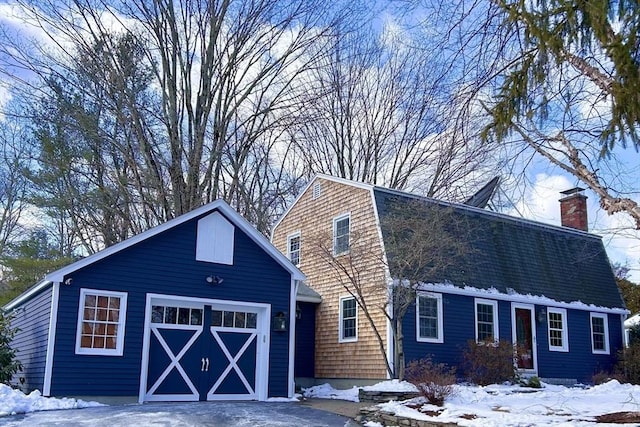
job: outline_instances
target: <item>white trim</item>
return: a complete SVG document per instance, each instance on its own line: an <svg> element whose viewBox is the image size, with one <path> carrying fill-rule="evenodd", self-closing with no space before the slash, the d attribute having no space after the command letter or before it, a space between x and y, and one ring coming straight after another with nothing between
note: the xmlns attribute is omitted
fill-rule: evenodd
<svg viewBox="0 0 640 427"><path fill-rule="evenodd" d="M56 332L57 324L57 316L59 301L59 297L60 283L53 283L52 290L51 309L49 321L49 325L47 345L45 367L43 390L43 396L47 397L51 395L52 374Z"/></svg>
<svg viewBox="0 0 640 427"><path fill-rule="evenodd" d="M443 301L442 294L438 293L424 292L417 292L416 299L416 341L420 342L435 343L444 343L443 311ZM436 299L437 317L437 338L424 337L420 336L420 298Z"/></svg>
<svg viewBox="0 0 640 427"><path fill-rule="evenodd" d="M347 254L350 252L351 242L351 218L350 211L339 215L333 218L332 222L333 226L332 233L333 242L332 251L333 255L336 256ZM336 242L338 237L336 233L337 229L337 223L344 220L347 218L349 226L347 235L348 241L347 249L340 252L336 252Z"/></svg>
<svg viewBox="0 0 640 427"><path fill-rule="evenodd" d="M569 352L569 340L568 327L567 310L563 308L547 307L547 331L549 351L562 352ZM550 318L551 313L560 314L562 319L562 327L561 331L562 337L562 346L556 346L552 345L551 341L551 337ZM554 330L558 330L556 327Z"/></svg>
<svg viewBox="0 0 640 427"><path fill-rule="evenodd" d="M78 313L76 329L75 355L82 355L123 356L124 345L127 305L127 292L122 292L110 291L98 289L81 288L78 303ZM116 335L117 340L115 349L85 348L81 346L82 327L84 319L84 306L86 295L94 295L98 297L104 296L109 297L116 297L120 299L118 311L118 323Z"/></svg>
<svg viewBox="0 0 640 427"><path fill-rule="evenodd" d="M295 266L299 266L301 261L301 248L302 244L301 233L299 230L288 235L287 236L287 244L286 253L287 257ZM291 258L291 248L290 244L292 239L296 238L297 237L298 239L298 263L294 263L292 259Z"/></svg>
<svg viewBox="0 0 640 427"><path fill-rule="evenodd" d="M343 343L358 342L358 304L355 297L351 295L346 296L339 297L339 343ZM353 337L344 338L343 321L343 300L353 300L355 305L355 336Z"/></svg>
<svg viewBox="0 0 640 427"><path fill-rule="evenodd" d="M517 329L515 311L517 309L523 309L530 310L531 314L531 329L533 368L529 369L520 368L517 370L528 374L537 375L538 371L537 350L536 318L535 305L529 304L517 303L513 302L511 305L511 316L512 338L512 342L515 346L517 343Z"/></svg>
<svg viewBox="0 0 640 427"><path fill-rule="evenodd" d="M289 315L289 351L288 382L288 387L287 398L293 398L295 394L295 380L294 375L295 353L296 320L296 310L297 302L296 298L299 282L292 280L292 283L290 296Z"/></svg>
<svg viewBox="0 0 640 427"><path fill-rule="evenodd" d="M574 310L591 311L598 310L596 311L617 314L628 314L629 310L621 308L612 308L589 305L582 303L569 303L552 300L546 297L530 295L510 294L501 293L494 288L488 289L482 289L466 286L463 288L451 284L441 283L423 283L419 286L419 290L438 292L445 294L450 294L492 299L512 302L531 303L539 305L547 305L560 308L565 308Z"/></svg>
<svg viewBox="0 0 640 427"><path fill-rule="evenodd" d="M602 313L590 312L590 321L591 343L592 354L610 354L610 347L608 325L608 317L606 313ZM594 347L594 339L593 322L593 318L599 318L603 319L604 335L604 340L605 350L596 350Z"/></svg>
<svg viewBox="0 0 640 427"><path fill-rule="evenodd" d="M252 225L225 202L221 200L216 200L139 234L71 264L47 275L45 279L49 281L62 282L65 276L69 274L123 250L197 217L216 210L220 211L233 224L245 233L268 254L286 270L291 273L296 280L305 280L304 274L287 259L285 255L280 252Z"/></svg>
<svg viewBox="0 0 640 427"><path fill-rule="evenodd" d="M264 401L268 398L271 313L271 304L229 300L210 299L195 297L177 296L162 294L148 293L146 299L143 346L141 366L140 386L138 399L140 403L147 401L188 401L194 399L188 395L172 395L150 396L145 392L148 378L150 335L152 327L150 321L152 305L158 302L162 303L167 302L174 304L182 304L193 308L207 305L215 309L234 311L243 310L258 312L258 326L255 331L257 348L256 363L255 393L251 396L260 401ZM232 395L214 395L210 400L247 400L247 395L240 396ZM197 326L203 330L209 325L204 325L204 312L203 315L203 325ZM241 332L249 332L253 329L237 329ZM190 329L195 326L181 325L186 329ZM174 327L175 325L163 325L162 327ZM225 330L234 330L227 327Z"/></svg>
<svg viewBox="0 0 640 427"><path fill-rule="evenodd" d="M38 293L43 289L53 284L50 280L42 280L36 284L32 287L24 292L8 303L4 307L5 311L10 311L24 302L28 300L33 296Z"/></svg>
<svg viewBox="0 0 640 427"><path fill-rule="evenodd" d="M499 342L498 307L498 303L496 300L492 300L479 298L474 298L474 317L475 339L478 343L478 312L477 308L479 304L485 305L492 306L493 316L493 338L495 342Z"/></svg>

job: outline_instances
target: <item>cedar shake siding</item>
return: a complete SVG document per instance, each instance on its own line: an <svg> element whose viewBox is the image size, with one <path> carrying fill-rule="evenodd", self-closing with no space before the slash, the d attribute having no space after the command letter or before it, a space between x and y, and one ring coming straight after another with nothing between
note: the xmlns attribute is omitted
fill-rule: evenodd
<svg viewBox="0 0 640 427"><path fill-rule="evenodd" d="M357 308L357 342L340 342L339 335L340 298L350 295L341 284L333 268L317 254L318 239L331 242L335 218L348 214L350 219L350 246L355 258L366 246L368 255L358 259L358 268L361 272L361 281L367 290L366 303L382 337L386 341L386 318L380 307L384 307L386 282L384 266L381 262L382 252L371 191L331 180L317 178L297 200L295 204L276 226L271 241L282 253L287 254L287 236L299 232L301 237L300 268L308 278L306 284L322 296L322 301L316 312L315 336L316 340L315 359L315 377L320 378L347 378L380 379L387 375L379 344L361 308Z"/></svg>

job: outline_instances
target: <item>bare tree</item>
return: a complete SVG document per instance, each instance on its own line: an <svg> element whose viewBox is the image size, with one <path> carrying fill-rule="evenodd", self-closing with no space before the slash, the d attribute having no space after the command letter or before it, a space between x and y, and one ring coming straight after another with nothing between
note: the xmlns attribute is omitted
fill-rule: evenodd
<svg viewBox="0 0 640 427"><path fill-rule="evenodd" d="M67 181L58 196L69 195L74 205L65 204L66 216L73 219L75 234L84 238L87 251L95 250L94 244L109 245L216 198L226 199L267 233L274 214L284 202L291 175L280 170L287 141L280 136L300 104L301 78L319 63L334 24L346 17L348 5L334 2L331 8L316 0L298 0L291 2L230 0L198 2L135 1L100 4L83 0L64 2L21 3L26 22L39 30L38 39L26 39L7 27L1 29L6 42L0 48L3 58L9 58L0 71L20 82L25 93L40 99L45 106L51 99L64 106L68 114L62 117L50 108L41 108L37 120L43 133L38 136L70 148L75 162L57 165L49 155L47 168L57 167ZM78 137L83 147L73 147Z"/></svg>
<svg viewBox="0 0 640 427"><path fill-rule="evenodd" d="M11 244L16 242L20 235L21 225L20 221L27 206L27 180L23 171L29 167L29 150L24 130L17 127L6 121L0 121L0 258L6 256L8 248Z"/></svg>
<svg viewBox="0 0 640 427"><path fill-rule="evenodd" d="M303 120L298 120L290 130L298 155L304 160L300 171L307 174L322 173L398 189L411 189L425 195L452 198L465 196L460 189L475 183L474 179L484 179L482 172L492 168L490 160L490 147L482 144L478 138L455 130L455 122L461 102L456 100L460 90L450 80L447 60L455 58L443 58L436 52L417 48L414 34L403 28L384 28L380 31L365 27L355 31L349 31L335 38L332 48L332 55L325 58L325 63L312 74L314 83L307 92Z"/></svg>
<svg viewBox="0 0 640 427"><path fill-rule="evenodd" d="M349 252L339 256L334 256L332 235L317 235L309 239L311 249L329 270L335 279L355 300L373 331L389 375L393 378L404 379L405 364L403 322L408 309L416 303L417 293L423 283L440 283L457 278L455 271L465 271L469 264L468 257L473 251L473 225L465 214L460 213L454 208L433 199L414 199L401 196L380 219L385 253L382 253L378 235L364 235L355 230L351 232ZM375 312L382 312L392 328L394 342L393 360L389 360L386 350L386 334L382 325L375 321ZM384 270L379 281L370 281L372 269Z"/></svg>

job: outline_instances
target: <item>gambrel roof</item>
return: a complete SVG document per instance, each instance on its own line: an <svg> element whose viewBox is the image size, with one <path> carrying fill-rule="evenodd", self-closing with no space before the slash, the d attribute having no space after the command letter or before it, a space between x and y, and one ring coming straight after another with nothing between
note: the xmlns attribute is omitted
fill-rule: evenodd
<svg viewBox="0 0 640 427"><path fill-rule="evenodd" d="M616 283L601 237L589 233L563 227L548 225L512 217L461 204L447 203L380 187L373 187L372 191L378 213L383 241L390 232L384 218L389 215L402 215L402 207L414 202L450 210L452 217L465 221L470 229L458 238L467 240L470 248L463 265L450 266L436 277L424 276L421 281L427 283L449 283L457 287L469 287L482 290L495 290L504 295L516 294L546 297L559 302L571 303L576 302L608 308L625 308L624 303ZM402 256L402 252L394 254L387 252L387 257ZM389 272L394 278L394 271Z"/></svg>

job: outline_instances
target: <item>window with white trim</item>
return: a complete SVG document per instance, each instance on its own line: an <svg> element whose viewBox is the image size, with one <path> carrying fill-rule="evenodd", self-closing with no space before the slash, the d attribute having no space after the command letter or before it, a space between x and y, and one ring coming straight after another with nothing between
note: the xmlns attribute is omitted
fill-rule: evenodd
<svg viewBox="0 0 640 427"><path fill-rule="evenodd" d="M333 223L333 250L334 255L338 255L343 254L348 252L350 247L350 216L351 215L347 214L334 218Z"/></svg>
<svg viewBox="0 0 640 427"><path fill-rule="evenodd" d="M339 342L352 342L357 341L357 304L354 297L342 297L340 300L340 314L339 337Z"/></svg>
<svg viewBox="0 0 640 427"><path fill-rule="evenodd" d="M475 318L476 342L493 341L499 341L498 326L498 320L497 316L498 310L498 305L496 300L475 299Z"/></svg>
<svg viewBox="0 0 640 427"><path fill-rule="evenodd" d="M76 354L89 354L121 356L123 353L127 298L127 293L99 290L86 289L82 288L80 292L76 345Z"/></svg>
<svg viewBox="0 0 640 427"><path fill-rule="evenodd" d="M567 314L566 309L547 307L548 334L549 350L553 351L569 352L568 341Z"/></svg>
<svg viewBox="0 0 640 427"><path fill-rule="evenodd" d="M442 295L434 293L420 293L417 297L416 323L417 329L416 335L418 341L422 342L443 343L443 324L442 301Z"/></svg>
<svg viewBox="0 0 640 427"><path fill-rule="evenodd" d="M294 265L299 266L300 262L301 246L301 236L299 232L292 234L287 237L287 247L288 257Z"/></svg>
<svg viewBox="0 0 640 427"><path fill-rule="evenodd" d="M592 352L596 354L609 354L608 318L606 314L598 313L590 313L591 332L592 348Z"/></svg>

